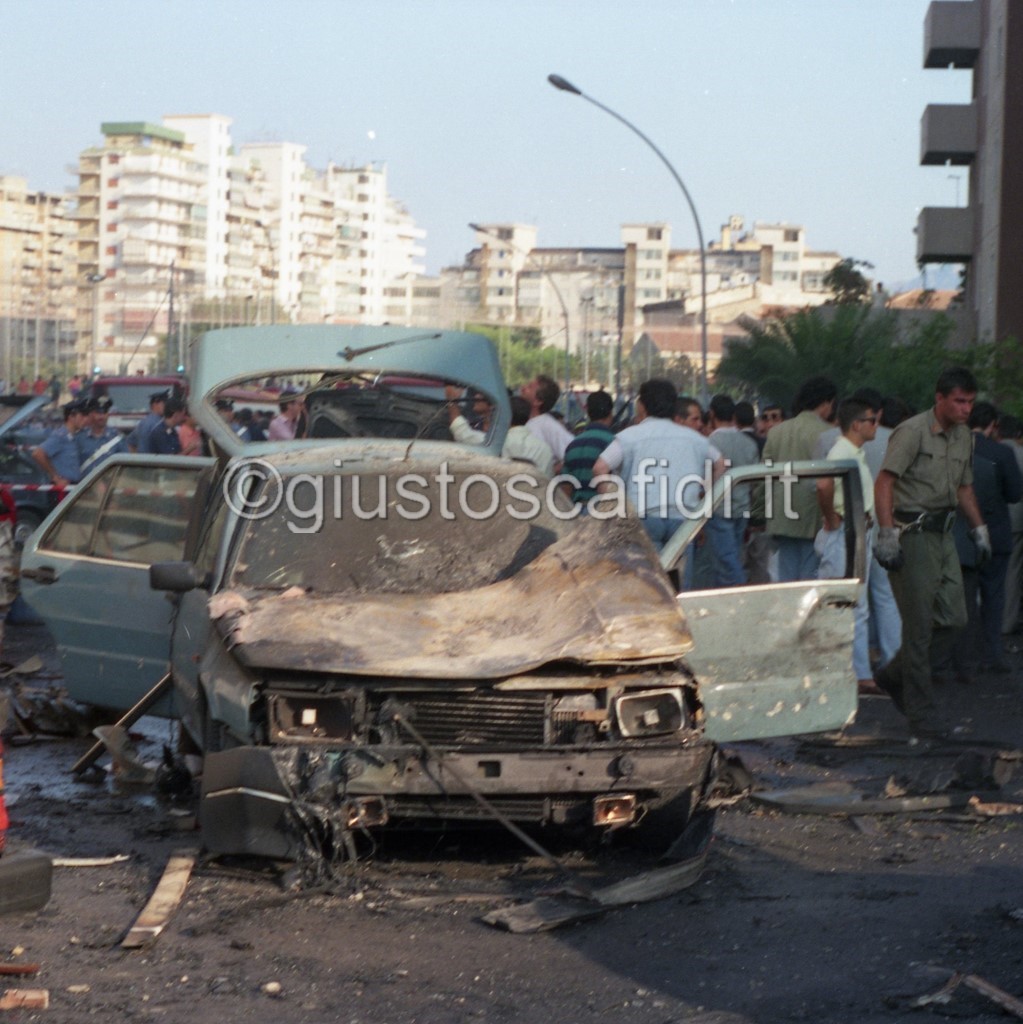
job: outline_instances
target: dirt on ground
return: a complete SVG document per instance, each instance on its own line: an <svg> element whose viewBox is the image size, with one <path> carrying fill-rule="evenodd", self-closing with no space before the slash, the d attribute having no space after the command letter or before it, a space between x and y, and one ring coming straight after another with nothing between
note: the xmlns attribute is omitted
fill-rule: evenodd
<svg viewBox="0 0 1023 1024"><path fill-rule="evenodd" d="M753 775L757 794L718 811L715 842L700 880L690 888L654 902L615 909L593 920L545 933L518 936L481 923L487 911L558 889L565 880L510 835L386 837L372 857L348 867L328 891L295 893L280 865L198 860L179 909L151 948L129 951L120 944L175 851L200 847L191 806L118 784L104 772L93 782L73 781L70 767L91 743L89 738L9 739L5 767L12 851L31 846L65 859L125 854L129 859L103 867L55 867L51 900L41 911L0 917L0 965L37 963L38 975L0 978L0 988L47 988L50 1009L0 1011L0 1019L80 1024L97 1020L211 1024L234 1022L345 1022L349 1024L574 1024L578 1022L732 1024L799 1021L859 1024L945 1017L995 1022L1013 1018L969 978L970 974L1023 999L1023 830L1023 767L1014 760L1023 746L1023 657L1013 652L1014 673L941 690L947 706L964 728L956 742L927 749L910 745L899 717L885 697L863 698L856 724L842 735L739 744L729 748ZM568 869L592 884L651 868L644 854L616 845L588 851L555 850ZM59 684L59 666L43 627L8 627L3 659L12 664L39 652L45 664L32 685ZM764 792L820 784L808 799L842 800L837 814L795 813L763 803ZM175 738L171 724L146 718L137 743L143 758L157 760ZM967 976L942 1000L911 1006L913 997L939 991L953 970ZM849 814L844 787L886 805L867 804L870 813ZM919 809L919 796L929 792L938 809Z"/></svg>

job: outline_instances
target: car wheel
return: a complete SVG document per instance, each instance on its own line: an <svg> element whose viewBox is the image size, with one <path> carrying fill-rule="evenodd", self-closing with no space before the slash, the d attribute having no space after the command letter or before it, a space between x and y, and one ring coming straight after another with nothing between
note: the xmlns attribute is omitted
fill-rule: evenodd
<svg viewBox="0 0 1023 1024"><path fill-rule="evenodd" d="M17 520L14 532L14 541L17 548L23 548L28 539L40 525L42 520L38 514L32 511L25 510L17 512Z"/></svg>

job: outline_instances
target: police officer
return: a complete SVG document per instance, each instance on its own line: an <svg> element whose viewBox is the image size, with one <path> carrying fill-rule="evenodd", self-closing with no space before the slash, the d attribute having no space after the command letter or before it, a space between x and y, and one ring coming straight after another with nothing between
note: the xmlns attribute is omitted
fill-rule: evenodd
<svg viewBox="0 0 1023 1024"><path fill-rule="evenodd" d="M153 432L161 427L163 422L164 404L168 397L168 391L164 389L150 394L150 411L140 421L127 437L127 444L130 451L145 454L151 454L153 450L150 443Z"/></svg>
<svg viewBox="0 0 1023 1024"><path fill-rule="evenodd" d="M875 508L879 529L874 556L888 571L902 620L902 645L894 660L877 675L877 681L907 718L914 738L940 738L948 734L935 703L931 672L933 645L937 663L945 661L956 635L967 623L961 571L952 532L957 508L964 513L981 562L991 557L991 542L972 488L971 437L967 424L977 392L976 380L968 369L956 366L943 372L937 382L934 408L902 422L893 432L875 486Z"/></svg>
<svg viewBox="0 0 1023 1024"><path fill-rule="evenodd" d="M181 447L177 429L185 418L185 407L183 401L175 397L169 397L164 404L164 415L158 427L151 432L149 440L150 449L153 454L163 454L176 455L181 453Z"/></svg>
<svg viewBox="0 0 1023 1024"><path fill-rule="evenodd" d="M84 403L80 400L72 400L64 405L63 410L64 422L63 426L55 429L43 443L32 450L33 457L46 472L54 484L60 487L66 487L79 481L82 475L80 454L76 438L84 423Z"/></svg>
<svg viewBox="0 0 1023 1024"><path fill-rule="evenodd" d="M128 448L124 435L119 431L107 425L109 410L113 402L108 396L87 399L84 406L87 418L85 427L76 436L81 462L81 472L83 476L114 454L127 453Z"/></svg>

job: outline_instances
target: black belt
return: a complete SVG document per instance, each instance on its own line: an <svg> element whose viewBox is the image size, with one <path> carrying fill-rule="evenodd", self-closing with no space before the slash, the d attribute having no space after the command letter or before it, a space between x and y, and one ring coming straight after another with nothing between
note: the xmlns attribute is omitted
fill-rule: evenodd
<svg viewBox="0 0 1023 1024"><path fill-rule="evenodd" d="M895 510L894 514L895 522L902 527L902 532L925 532L946 533L952 531L956 518L956 509L946 509L935 512L924 512L900 510Z"/></svg>

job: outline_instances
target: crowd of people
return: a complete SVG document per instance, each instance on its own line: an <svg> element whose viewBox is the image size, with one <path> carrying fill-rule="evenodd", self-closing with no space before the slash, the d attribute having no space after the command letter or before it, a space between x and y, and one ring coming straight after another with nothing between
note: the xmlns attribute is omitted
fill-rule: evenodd
<svg viewBox="0 0 1023 1024"><path fill-rule="evenodd" d="M574 438L551 413L558 394L557 383L541 376L519 392L530 408L525 428L549 450L556 472L568 474L574 500L588 504L611 477L619 479L654 546L661 548L687 516L696 515L704 494L698 480L714 481L726 468L809 460L853 461L858 472L862 502L853 503L832 476L800 481L783 496L781 482L736 489L727 510L716 509L706 522L680 582L682 588L720 587L848 576L847 516L860 515L866 542L865 578L855 613L853 667L861 693L888 695L906 717L915 742L947 736L955 727L940 710L935 686L972 684L977 673L1008 673L1004 638L1023 630L1023 423L977 398L977 382L970 371L954 366L938 377L933 407L914 415L900 399L865 387L843 398L826 377L813 377L801 385L789 416L776 404L755 408L719 393L704 410L694 398L678 395L668 380L648 380L640 386L632 423L616 434L611 429L611 398L600 390L587 398L588 425Z"/></svg>
<svg viewBox="0 0 1023 1024"><path fill-rule="evenodd" d="M639 387L630 424L615 431L612 398L602 389L587 396L587 424L574 435L554 411L561 390L550 377L538 376L510 397L511 421L501 454L533 464L545 476L561 475L568 496L587 509L613 481L621 486L655 548L663 547L686 518L705 518L697 544L690 550L679 586L692 589L851 576L847 530L851 516L861 517L866 546L864 584L856 607L852 666L862 693L887 694L905 715L915 738L945 736L950 728L935 696L935 683L969 685L976 672L1007 673L1005 637L1023 629L1023 423L976 398L977 384L969 370L953 366L936 381L934 406L913 416L903 402L865 387L843 398L825 376L802 383L790 411L714 395L706 409L662 378L647 380ZM150 395L150 411L127 437L107 425L109 398L74 398L63 407L63 424L33 451L34 457L56 485L67 487L117 452L193 455L204 450L204 438L179 396L163 391ZM725 506L706 513L705 495L726 469L810 460L850 460L857 467L861 500L855 500L829 476L801 479L782 493L782 482L749 483L732 490ZM302 396L282 392L277 415L259 415L220 399L216 410L244 442L304 437ZM449 385L446 395L451 437L462 444L483 444L491 427L495 407L488 396Z"/></svg>

